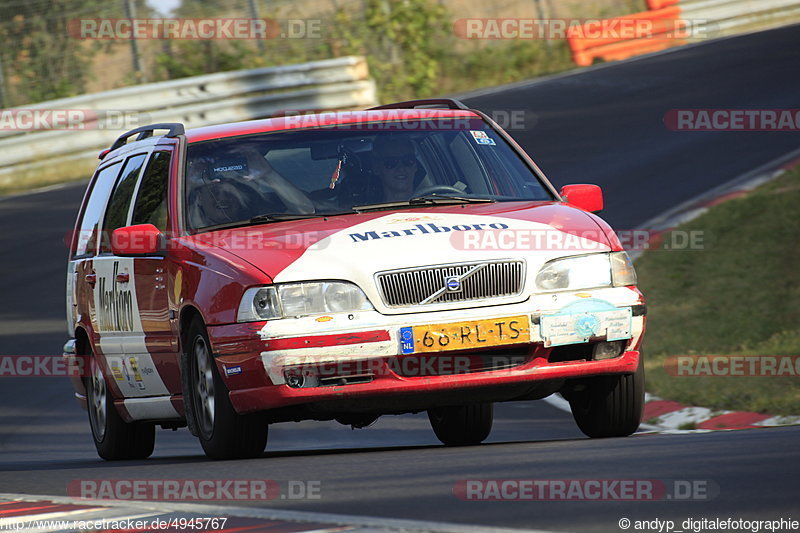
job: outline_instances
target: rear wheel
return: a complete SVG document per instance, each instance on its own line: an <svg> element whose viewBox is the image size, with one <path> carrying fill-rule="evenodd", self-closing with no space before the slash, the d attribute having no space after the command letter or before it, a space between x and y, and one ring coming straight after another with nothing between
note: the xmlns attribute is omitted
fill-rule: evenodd
<svg viewBox="0 0 800 533"><path fill-rule="evenodd" d="M491 431L493 422L493 403L487 403L462 406L452 406L429 409L428 414L431 425L438 439L445 445L452 446L474 445L480 443L487 438Z"/></svg>
<svg viewBox="0 0 800 533"><path fill-rule="evenodd" d="M126 423L116 410L102 370L96 359L91 358L92 374L87 383L87 401L90 425L95 446L100 457L106 460L121 460L144 459L150 456L154 450L155 434L155 427L153 423L138 422Z"/></svg>
<svg viewBox="0 0 800 533"><path fill-rule="evenodd" d="M262 455L267 441L268 426L261 413L242 415L236 413L230 401L228 389L217 371L205 328L197 317L192 322L184 338L183 369L182 374L185 406L187 422L192 433L198 437L206 455L213 459L229 459L252 458Z"/></svg>
<svg viewBox="0 0 800 533"><path fill-rule="evenodd" d="M596 377L586 381L585 386L582 390L572 392L568 397L573 416L578 426L585 435L595 438L628 436L636 431L641 421L644 401L644 371L643 362L640 362L639 367L634 374Z"/></svg>

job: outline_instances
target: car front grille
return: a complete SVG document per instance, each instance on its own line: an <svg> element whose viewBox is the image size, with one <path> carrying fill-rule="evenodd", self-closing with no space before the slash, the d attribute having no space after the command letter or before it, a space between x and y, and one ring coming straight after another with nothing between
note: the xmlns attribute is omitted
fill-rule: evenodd
<svg viewBox="0 0 800 533"><path fill-rule="evenodd" d="M519 259L438 265L377 273L378 287L385 304L390 307L400 307L458 302L514 296L521 292L523 286L525 263ZM447 285L448 280L452 286L458 285L457 290L448 290Z"/></svg>

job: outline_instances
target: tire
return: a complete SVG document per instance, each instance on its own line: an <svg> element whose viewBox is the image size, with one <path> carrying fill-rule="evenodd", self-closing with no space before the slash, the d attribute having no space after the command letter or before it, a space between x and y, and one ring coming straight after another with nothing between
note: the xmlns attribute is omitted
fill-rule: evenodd
<svg viewBox="0 0 800 533"><path fill-rule="evenodd" d="M475 445L479 444L488 437L491 431L493 422L493 403L487 403L462 406L439 407L428 410L428 416L432 427L438 439L447 446L456 446Z"/></svg>
<svg viewBox="0 0 800 533"><path fill-rule="evenodd" d="M107 461L145 459L151 455L154 449L155 437L155 424L151 423L137 422L128 423L124 421L117 411L101 368L93 356L91 359L92 375L87 381L87 404L91 431L97 452L100 457Z"/></svg>
<svg viewBox="0 0 800 533"><path fill-rule="evenodd" d="M228 389L218 373L204 325L199 318L194 318L184 336L184 347L182 357L182 380L185 412L190 431L199 439L206 456L212 459L238 459L259 457L263 454L267 440L268 426L261 413L242 415L236 413L230 401Z"/></svg>
<svg viewBox="0 0 800 533"><path fill-rule="evenodd" d="M573 417L581 431L590 438L622 437L630 435L636 431L641 421L644 402L644 367L641 361L635 374L596 377L586 381L586 389L570 394L569 401Z"/></svg>

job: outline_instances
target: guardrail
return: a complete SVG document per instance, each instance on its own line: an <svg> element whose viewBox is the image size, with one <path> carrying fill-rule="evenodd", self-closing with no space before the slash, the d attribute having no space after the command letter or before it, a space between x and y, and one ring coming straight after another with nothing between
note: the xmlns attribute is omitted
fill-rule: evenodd
<svg viewBox="0 0 800 533"><path fill-rule="evenodd" d="M796 0L681 0L680 4L683 18L689 20L706 20L710 22L712 29L711 36L723 35L732 33L739 29L756 28L764 24L768 24L800 16L800 1Z"/></svg>
<svg viewBox="0 0 800 533"><path fill-rule="evenodd" d="M800 0L647 0L649 11L600 21L608 27L615 27L610 23L627 24L639 30L619 36L586 37L598 27L598 22L591 22L578 27L568 38L573 60L579 66L590 66L597 58L607 61L625 59L632 56L657 51L688 42L725 35L745 30L762 28L776 23L800 19Z"/></svg>
<svg viewBox="0 0 800 533"><path fill-rule="evenodd" d="M22 111L77 110L78 121L67 129L26 131L10 128L0 130L0 186L34 177L38 180L66 179L89 175L96 165L98 153L123 132L146 123L165 122L181 122L190 128L220 123L263 118L289 110L333 110L371 107L377 104L375 83L369 76L366 60L362 57L344 57L335 59L294 65L219 73L118 89L105 92L49 101L4 111L11 113ZM103 122L103 115L110 113L118 122L123 115L128 119L119 124Z"/></svg>

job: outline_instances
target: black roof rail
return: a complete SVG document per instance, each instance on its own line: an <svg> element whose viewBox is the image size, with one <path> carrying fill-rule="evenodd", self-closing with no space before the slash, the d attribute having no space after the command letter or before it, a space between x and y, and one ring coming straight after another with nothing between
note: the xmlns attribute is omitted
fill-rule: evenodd
<svg viewBox="0 0 800 533"><path fill-rule="evenodd" d="M370 108L368 110L395 109L412 109L424 107L431 108L442 108L451 109L470 110L470 108L460 101L455 99L447 98L440 98L436 99L420 99L382 105Z"/></svg>
<svg viewBox="0 0 800 533"><path fill-rule="evenodd" d="M136 128L127 132L116 139L109 149L109 153L125 145L129 137L138 133L139 134L135 141L142 140L153 136L154 130L166 129L169 132L164 137L174 137L185 134L185 129L183 123L157 123Z"/></svg>

